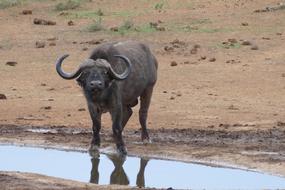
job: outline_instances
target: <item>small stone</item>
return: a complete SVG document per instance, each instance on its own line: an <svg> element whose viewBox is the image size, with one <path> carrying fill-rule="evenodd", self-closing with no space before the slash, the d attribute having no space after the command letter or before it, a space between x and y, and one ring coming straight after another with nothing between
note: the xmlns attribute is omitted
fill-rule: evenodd
<svg viewBox="0 0 285 190"><path fill-rule="evenodd" d="M167 93L167 91L163 91L163 93Z"/></svg>
<svg viewBox="0 0 285 190"><path fill-rule="evenodd" d="M47 86L47 84L43 83L39 84L42 86Z"/></svg>
<svg viewBox="0 0 285 190"><path fill-rule="evenodd" d="M237 43L237 40L234 38L230 38L232 39L228 39L228 42L233 43L231 44Z"/></svg>
<svg viewBox="0 0 285 190"><path fill-rule="evenodd" d="M69 21L68 22L68 26L74 26L75 25L73 21L71 20Z"/></svg>
<svg viewBox="0 0 285 190"><path fill-rule="evenodd" d="M89 49L86 47L85 47L81 50L86 51Z"/></svg>
<svg viewBox="0 0 285 190"><path fill-rule="evenodd" d="M5 99L6 101L7 98L5 94L0 94L0 99L4 100Z"/></svg>
<svg viewBox="0 0 285 190"><path fill-rule="evenodd" d="M54 99L53 98L49 98L48 101L54 101Z"/></svg>
<svg viewBox="0 0 285 190"><path fill-rule="evenodd" d="M257 45L253 45L251 48L251 50L258 50L259 49Z"/></svg>
<svg viewBox="0 0 285 190"><path fill-rule="evenodd" d="M252 44L250 41L246 40L245 40L240 44L243 45L247 46Z"/></svg>
<svg viewBox="0 0 285 190"><path fill-rule="evenodd" d="M202 47L198 44L196 44L192 47L196 49L198 49Z"/></svg>
<svg viewBox="0 0 285 190"><path fill-rule="evenodd" d="M111 27L110 30L114 32L118 32L119 30L119 29L116 25L115 27Z"/></svg>
<svg viewBox="0 0 285 190"><path fill-rule="evenodd" d="M276 32L276 35L280 35L281 37L282 33L278 32L277 34Z"/></svg>
<svg viewBox="0 0 285 190"><path fill-rule="evenodd" d="M157 26L156 29L156 30L161 31L166 31L166 28L161 26Z"/></svg>
<svg viewBox="0 0 285 190"><path fill-rule="evenodd" d="M194 49L191 49L190 53L193 54L197 54L197 48L192 48Z"/></svg>
<svg viewBox="0 0 285 190"><path fill-rule="evenodd" d="M46 39L48 40L46 41L54 41L59 39L56 37L51 37Z"/></svg>
<svg viewBox="0 0 285 190"><path fill-rule="evenodd" d="M35 18L33 22L34 24L39 25L56 25L56 22L42 19Z"/></svg>
<svg viewBox="0 0 285 190"><path fill-rule="evenodd" d="M36 48L44 48L45 46L45 42L39 41L37 41L35 45Z"/></svg>
<svg viewBox="0 0 285 190"><path fill-rule="evenodd" d="M277 126L285 126L285 122L278 121L277 124Z"/></svg>
<svg viewBox="0 0 285 190"><path fill-rule="evenodd" d="M23 10L22 13L24 15L31 15L32 14L32 10Z"/></svg>
<svg viewBox="0 0 285 190"><path fill-rule="evenodd" d="M170 100L174 100L175 98L176 97L172 96L171 95Z"/></svg>
<svg viewBox="0 0 285 190"><path fill-rule="evenodd" d="M199 57L202 59L200 60L204 60L208 57L204 56Z"/></svg>
<svg viewBox="0 0 285 190"><path fill-rule="evenodd" d="M42 108L42 109L49 110L51 110L52 107L50 106L45 106L43 107Z"/></svg>
<svg viewBox="0 0 285 190"><path fill-rule="evenodd" d="M166 51L173 51L174 49L174 48L169 46L165 46L164 49Z"/></svg>
<svg viewBox="0 0 285 190"><path fill-rule="evenodd" d="M51 42L50 44L49 42L49 46L56 46L56 43L55 42Z"/></svg>
<svg viewBox="0 0 285 190"><path fill-rule="evenodd" d="M9 61L5 63L7 64L6 65L12 66L16 66L18 63L14 61Z"/></svg>
<svg viewBox="0 0 285 190"><path fill-rule="evenodd" d="M272 38L266 37L262 37L262 39L266 40L270 40Z"/></svg>
<svg viewBox="0 0 285 190"><path fill-rule="evenodd" d="M178 65L176 61L172 61L170 65L173 66L177 66Z"/></svg>
<svg viewBox="0 0 285 190"><path fill-rule="evenodd" d="M242 26L246 26L250 25L246 22L241 23Z"/></svg>
<svg viewBox="0 0 285 190"><path fill-rule="evenodd" d="M211 58L210 57L209 62L215 62L216 60L216 58Z"/></svg>
<svg viewBox="0 0 285 190"><path fill-rule="evenodd" d="M84 108L79 108L78 111L86 111L86 109Z"/></svg>
<svg viewBox="0 0 285 190"><path fill-rule="evenodd" d="M157 28L158 27L158 23L154 22L151 22L149 23L150 27Z"/></svg>

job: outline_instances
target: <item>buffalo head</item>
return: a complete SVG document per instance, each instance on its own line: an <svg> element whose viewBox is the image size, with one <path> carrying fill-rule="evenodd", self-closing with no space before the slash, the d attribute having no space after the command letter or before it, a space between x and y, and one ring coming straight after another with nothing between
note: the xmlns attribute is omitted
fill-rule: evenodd
<svg viewBox="0 0 285 190"><path fill-rule="evenodd" d="M116 55L113 57L117 57L123 59L127 65L125 71L121 74L116 73L113 69L108 61L104 59L99 59L95 60L91 59L86 59L79 67L76 71L72 73L68 73L62 70L61 66L63 62L64 59L70 55L63 55L63 56L59 58L56 62L56 69L58 74L63 78L68 80L72 79L76 79L80 86L86 90L87 91L94 92L98 92L103 90L107 88L113 79L114 80L123 80L127 78L130 73L131 69L131 63L129 59L125 56L121 55Z"/></svg>

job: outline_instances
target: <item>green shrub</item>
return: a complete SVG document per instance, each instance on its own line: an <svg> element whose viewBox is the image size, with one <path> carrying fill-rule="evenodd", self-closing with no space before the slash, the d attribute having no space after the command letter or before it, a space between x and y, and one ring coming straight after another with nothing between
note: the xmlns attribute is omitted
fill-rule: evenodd
<svg viewBox="0 0 285 190"><path fill-rule="evenodd" d="M95 32L104 30L104 28L102 24L102 19L100 16L98 19L94 20L92 24L87 28L89 32Z"/></svg>
<svg viewBox="0 0 285 190"><path fill-rule="evenodd" d="M0 9L3 9L18 5L19 4L21 3L21 0L0 0Z"/></svg>
<svg viewBox="0 0 285 190"><path fill-rule="evenodd" d="M79 7L81 2L80 0L67 0L67 1L59 3L56 5L55 10L60 11L68 10L73 9L75 9Z"/></svg>

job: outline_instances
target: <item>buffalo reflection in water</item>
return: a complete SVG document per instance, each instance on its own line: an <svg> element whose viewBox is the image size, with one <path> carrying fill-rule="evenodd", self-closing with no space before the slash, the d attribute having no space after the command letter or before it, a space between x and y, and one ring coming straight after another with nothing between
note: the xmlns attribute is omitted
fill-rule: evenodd
<svg viewBox="0 0 285 190"><path fill-rule="evenodd" d="M123 157L118 156L114 155L107 155L107 156L112 162L114 166L114 169L111 174L110 179L110 184L129 185L129 180L127 175L124 170L123 165L125 161L125 158ZM136 185L139 187L145 187L145 179L144 174L145 168L149 160L144 158L141 158L140 163L140 167L136 180ZM92 183L98 184L100 175L98 170L100 159L99 157L94 157L91 159L92 165L92 167L90 181Z"/></svg>

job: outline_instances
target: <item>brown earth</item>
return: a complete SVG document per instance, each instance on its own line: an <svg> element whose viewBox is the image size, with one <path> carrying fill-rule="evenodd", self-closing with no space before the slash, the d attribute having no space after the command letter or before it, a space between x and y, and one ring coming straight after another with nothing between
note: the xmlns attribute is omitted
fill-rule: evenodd
<svg viewBox="0 0 285 190"><path fill-rule="evenodd" d="M0 10L0 75L2 79L0 87L0 105L1 141L19 141L15 133L5 133L5 130L24 130L32 126L50 127L55 126L65 126L64 130L71 129L82 131L87 130L88 134L82 133L82 139L77 141L71 140L73 146L87 148L90 138L90 121L84 98L76 82L63 80L56 74L54 64L57 57L66 53L71 54L63 68L70 71L77 67L82 60L88 57L89 53L98 43L131 39L148 43L159 61L158 80L154 93L149 118L149 127L153 144L145 146L137 143L139 126L137 108L129 122L124 134L130 154L144 154L153 157L163 157L182 160L221 163L253 169L285 176L285 142L284 137L285 133L285 84L284 51L285 29L285 10L281 0L262 1L258 0L223 0L211 1L207 0L133 1L128 0L108 1L83 1L78 9L63 11L55 11L55 6L59 1L27 1L23 4ZM103 13L102 24L106 31L89 32L85 29L97 18L99 8ZM107 113L103 119L103 134L107 146L110 141L110 119ZM24 141L30 140L32 144L50 136L29 133L28 138L19 138ZM130 30L120 30L120 26L128 21L134 24ZM34 24L36 18L56 25L44 25ZM56 135L58 146L67 142ZM23 14L23 10L32 10L32 14ZM17 62L12 64L7 62Z"/></svg>

